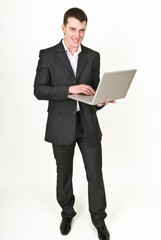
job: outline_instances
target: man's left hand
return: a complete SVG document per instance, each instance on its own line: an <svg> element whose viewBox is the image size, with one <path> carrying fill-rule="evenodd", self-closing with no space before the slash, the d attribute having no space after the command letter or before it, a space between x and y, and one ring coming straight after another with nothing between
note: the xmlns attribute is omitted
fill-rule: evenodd
<svg viewBox="0 0 161 240"><path fill-rule="evenodd" d="M97 106L101 106L108 105L110 103L116 103L115 99L114 101L110 101L106 98L104 103L100 103L95 105Z"/></svg>

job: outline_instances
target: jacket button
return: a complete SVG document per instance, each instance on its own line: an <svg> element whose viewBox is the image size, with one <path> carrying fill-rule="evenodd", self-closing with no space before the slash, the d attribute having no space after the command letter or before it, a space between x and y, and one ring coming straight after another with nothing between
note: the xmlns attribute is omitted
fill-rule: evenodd
<svg viewBox="0 0 161 240"><path fill-rule="evenodd" d="M76 112L77 111L73 111L74 115Z"/></svg>

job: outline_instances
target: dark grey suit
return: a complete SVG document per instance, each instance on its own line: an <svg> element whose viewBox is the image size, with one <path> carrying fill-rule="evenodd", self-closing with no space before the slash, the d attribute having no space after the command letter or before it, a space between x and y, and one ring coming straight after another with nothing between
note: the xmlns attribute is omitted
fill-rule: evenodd
<svg viewBox="0 0 161 240"><path fill-rule="evenodd" d="M96 91L99 81L100 59L99 53L87 48L82 45L82 50L79 55L76 78L61 41L59 44L53 47L40 51L40 58L38 63L34 86L34 95L40 100L49 100L48 115L45 140L53 144L54 155L57 162L57 195L58 201L63 210L62 214L74 216L75 214L73 209L74 201L74 197L72 187L72 169L74 149L76 142L77 142L82 153L87 173L87 177L89 185L89 207L92 217L93 222L95 225L99 225L106 215L105 211L106 203L102 175L101 140L101 132L96 114L98 108L95 106L91 106L83 103L79 103L80 107L80 114L76 113L76 101L68 99L68 92L69 86L79 84L86 84L92 86Z"/></svg>

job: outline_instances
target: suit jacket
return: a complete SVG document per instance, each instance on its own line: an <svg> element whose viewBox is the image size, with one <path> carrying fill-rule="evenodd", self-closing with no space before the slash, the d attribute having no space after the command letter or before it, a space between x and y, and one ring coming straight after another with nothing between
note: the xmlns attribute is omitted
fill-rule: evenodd
<svg viewBox="0 0 161 240"><path fill-rule="evenodd" d="M79 84L87 84L91 86L96 90L99 82L100 58L99 53L90 49L85 47L82 45L82 50L80 54L79 54L76 78L73 72L72 68L64 48L61 41L60 43L50 48L42 50L40 52L38 65L36 71L36 75L34 85L34 95L40 100L49 100L48 111L48 116L46 128L45 140L52 143L60 145L66 145L70 144L74 141L75 137L76 125L76 101L68 98L68 92L69 86ZM102 136L97 117L96 112L98 108L95 106L88 105L80 102L80 107L82 122L85 134L90 145L93 146L99 143Z"/></svg>

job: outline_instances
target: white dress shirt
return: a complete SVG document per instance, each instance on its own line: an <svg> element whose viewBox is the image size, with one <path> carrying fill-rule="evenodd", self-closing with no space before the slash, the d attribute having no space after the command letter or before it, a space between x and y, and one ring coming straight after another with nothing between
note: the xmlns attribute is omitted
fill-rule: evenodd
<svg viewBox="0 0 161 240"><path fill-rule="evenodd" d="M80 44L77 51L73 56L69 51L69 50L65 44L64 40L63 38L62 43L66 52L68 58L72 67L74 74L76 77L77 68L78 60L78 56L81 51L83 50L81 50L81 46ZM76 111L80 111L80 109L78 101L77 102L77 106Z"/></svg>

